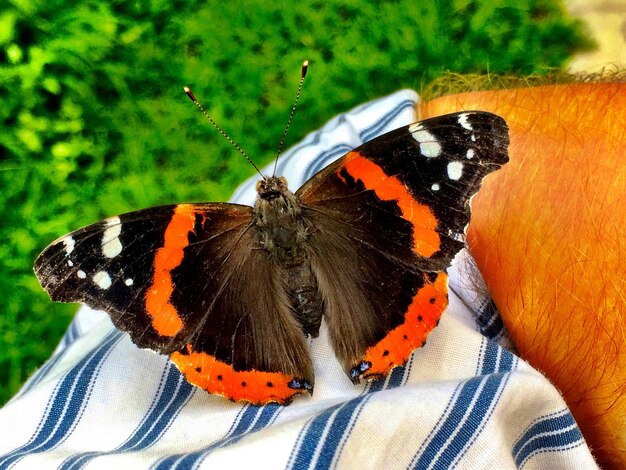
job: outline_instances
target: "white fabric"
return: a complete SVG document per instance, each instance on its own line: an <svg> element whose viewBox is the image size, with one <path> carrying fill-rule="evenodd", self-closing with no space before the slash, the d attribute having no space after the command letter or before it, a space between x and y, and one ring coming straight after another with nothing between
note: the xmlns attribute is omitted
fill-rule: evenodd
<svg viewBox="0 0 626 470"><path fill-rule="evenodd" d="M135 347L127 335L117 332L106 315L82 306L54 355L32 376L16 397L0 410L0 469L9 468L154 468L244 468L252 470L267 468L463 468L482 469L597 468L571 413L554 387L538 372L501 345L510 345L503 324L492 303L469 289L463 254L451 269L450 305L425 347L414 352L406 366L394 370L386 380L355 387L343 373L332 352L324 324L319 338L310 342L316 377L314 396L296 398L290 407L271 405L260 407L236 404L189 385L166 357ZM286 176L293 191L322 167L364 141L415 120L416 93L403 90L338 116L284 155L277 172ZM236 191L232 201L250 203L255 199L254 180L249 180Z"/></svg>

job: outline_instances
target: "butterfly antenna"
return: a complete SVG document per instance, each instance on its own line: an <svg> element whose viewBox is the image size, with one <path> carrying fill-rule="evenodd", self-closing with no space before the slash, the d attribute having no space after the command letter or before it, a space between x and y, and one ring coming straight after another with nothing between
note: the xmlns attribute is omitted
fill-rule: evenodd
<svg viewBox="0 0 626 470"><path fill-rule="evenodd" d="M303 83L307 73L309 63L308 60L305 60L302 65L301 72L301 78L298 87L297 92L293 106L281 139L277 152L274 165L273 176L275 176L277 165L278 159L283 148L287 132L289 128L293 118L302 89Z"/></svg>
<svg viewBox="0 0 626 470"><path fill-rule="evenodd" d="M187 95L191 100L200 110L203 114L211 123L226 140L246 158L246 160L250 163L263 179L267 179L266 178L259 169L240 146L230 138L230 137L210 116L196 98L190 88L184 85L183 89Z"/></svg>

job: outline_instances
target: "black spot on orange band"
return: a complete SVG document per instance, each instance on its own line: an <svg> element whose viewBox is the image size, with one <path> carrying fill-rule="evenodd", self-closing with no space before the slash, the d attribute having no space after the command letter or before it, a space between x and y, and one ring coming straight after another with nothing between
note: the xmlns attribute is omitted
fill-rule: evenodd
<svg viewBox="0 0 626 470"><path fill-rule="evenodd" d="M447 291L448 287L448 275L443 272L438 274L435 280L431 282L426 275L424 286L418 290L405 314L403 323L392 330L379 342L367 350L362 360L355 367L353 371L359 368L359 364L370 364L359 376L366 378L375 378L387 375L393 368L405 364L411 354L415 349L424 345L428 335L437 324L442 313L448 305ZM434 298L436 302L430 302Z"/></svg>
<svg viewBox="0 0 626 470"><path fill-rule="evenodd" d="M236 401L245 401L260 405L272 402L282 404L288 404L295 395L307 392L312 393L312 386L305 380L289 375L278 372L266 372L253 370L247 371L237 371L230 365L207 353L194 351L192 345L187 345L187 352L174 352L169 357L189 382L213 394L217 394Z"/></svg>

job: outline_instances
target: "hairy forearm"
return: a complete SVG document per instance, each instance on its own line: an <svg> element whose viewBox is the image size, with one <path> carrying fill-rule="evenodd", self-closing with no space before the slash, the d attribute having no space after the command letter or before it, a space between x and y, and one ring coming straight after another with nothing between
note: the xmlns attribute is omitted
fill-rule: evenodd
<svg viewBox="0 0 626 470"><path fill-rule="evenodd" d="M624 329L626 312L626 84L594 83L550 86L453 95L426 102L420 109L422 118L463 109L480 109L495 112L507 120L511 132L510 163L487 179L482 190L473 202L473 217L468 233L470 249L521 355L548 376L564 395L600 464L608 468L626 468L626 337Z"/></svg>

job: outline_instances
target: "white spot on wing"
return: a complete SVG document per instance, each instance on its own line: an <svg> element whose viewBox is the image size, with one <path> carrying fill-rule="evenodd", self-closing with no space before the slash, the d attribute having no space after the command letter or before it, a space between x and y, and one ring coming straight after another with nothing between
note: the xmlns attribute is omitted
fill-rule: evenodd
<svg viewBox="0 0 626 470"><path fill-rule="evenodd" d="M74 249L75 245L75 240L70 236L66 236L62 241L65 247L66 255L67 256L71 254Z"/></svg>
<svg viewBox="0 0 626 470"><path fill-rule="evenodd" d="M468 120L468 114L464 113L459 115L458 119L458 123L464 128L468 130L473 130L471 124Z"/></svg>
<svg viewBox="0 0 626 470"><path fill-rule="evenodd" d="M421 124L414 124L408 127L414 139L420 144L420 151L422 155L428 158L433 158L439 156L441 152L441 146L435 137L429 132L421 127Z"/></svg>
<svg viewBox="0 0 626 470"><path fill-rule="evenodd" d="M468 159L472 159L473 158L475 153L474 149L469 149L466 154L466 156Z"/></svg>
<svg viewBox="0 0 626 470"><path fill-rule="evenodd" d="M440 189L440 185L438 183L434 183L431 187L432 190L434 191L438 191Z"/></svg>
<svg viewBox="0 0 626 470"><path fill-rule="evenodd" d="M96 285L102 289L106 290L107 289L111 286L112 282L110 277L108 273L104 271L99 271L93 276L93 280Z"/></svg>
<svg viewBox="0 0 626 470"><path fill-rule="evenodd" d="M449 163L448 162L447 169L448 177L452 180L458 180L461 178L463 171L463 163L459 161L453 161Z"/></svg>
<svg viewBox="0 0 626 470"><path fill-rule="evenodd" d="M132 286L134 282L132 278L129 278L125 280L125 285L128 286Z"/></svg>
<svg viewBox="0 0 626 470"><path fill-rule="evenodd" d="M423 155L428 158L433 158L439 156L441 149L441 145L437 142L427 142L420 145L420 150Z"/></svg>
<svg viewBox="0 0 626 470"><path fill-rule="evenodd" d="M67 262L70 267L73 267L74 263L70 260L67 261Z"/></svg>
<svg viewBox="0 0 626 470"><path fill-rule="evenodd" d="M82 279L85 279L86 277L86 273L84 271L80 270L77 271L77 276Z"/></svg>
<svg viewBox="0 0 626 470"><path fill-rule="evenodd" d="M102 250L104 255L109 258L113 258L118 255L119 255L122 250L122 245L119 239L119 236L121 232L121 222L119 217L114 217L106 220L107 229L104 231L102 241Z"/></svg>

